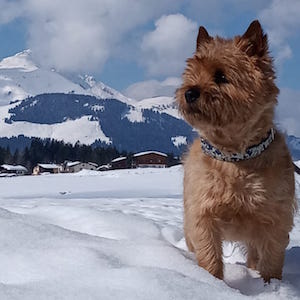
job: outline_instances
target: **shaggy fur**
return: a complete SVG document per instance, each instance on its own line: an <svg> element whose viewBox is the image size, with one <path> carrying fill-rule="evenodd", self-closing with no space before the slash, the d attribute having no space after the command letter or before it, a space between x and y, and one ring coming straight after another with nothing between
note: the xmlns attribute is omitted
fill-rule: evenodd
<svg viewBox="0 0 300 300"><path fill-rule="evenodd" d="M195 253L199 265L218 278L223 279L222 240L243 242L248 250L247 266L259 271L265 281L269 282L271 278L281 279L284 260L285 249L289 241L289 233L293 226L293 216L296 208L293 164L283 136L276 130L275 139L267 149L258 157L239 162L227 162L219 161L206 155L202 152L200 139L195 141L185 159L184 190L184 227L186 242L189 249ZM258 21L253 21L243 36L237 36L232 39L214 38L210 37L204 27L199 28L196 51L193 57L187 60L187 66L183 76L183 85L175 92L180 111L188 122L199 131L201 136L225 153L244 152L248 147L258 144L267 136L270 129L275 127L273 121L277 95L279 91L274 82L275 76L268 50L267 36L263 32ZM196 101L187 101L185 92L192 89L196 90L200 93Z"/></svg>

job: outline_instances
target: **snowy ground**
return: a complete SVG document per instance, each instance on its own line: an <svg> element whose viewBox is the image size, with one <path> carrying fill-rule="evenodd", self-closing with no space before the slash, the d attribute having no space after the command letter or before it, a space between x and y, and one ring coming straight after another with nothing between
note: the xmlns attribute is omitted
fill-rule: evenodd
<svg viewBox="0 0 300 300"><path fill-rule="evenodd" d="M225 245L225 282L216 279L202 269L198 267L192 254L186 251L182 229L182 170L180 166L168 169L155 169L114 171L99 173L88 172L70 175L58 175L0 178L1 189L0 206L0 299L39 299L125 299L249 299L300 299L300 215L296 216L295 227L291 235L291 241L286 253L283 281L273 280L270 285L265 285L256 273L247 269L244 264L244 258L234 245Z"/></svg>

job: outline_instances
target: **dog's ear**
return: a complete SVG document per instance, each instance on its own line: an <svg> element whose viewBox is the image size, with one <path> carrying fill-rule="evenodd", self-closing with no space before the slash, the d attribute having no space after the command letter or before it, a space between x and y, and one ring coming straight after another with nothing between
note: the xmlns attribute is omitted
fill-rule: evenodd
<svg viewBox="0 0 300 300"><path fill-rule="evenodd" d="M258 20L256 20L251 23L246 31L240 40L240 48L248 54L246 55L252 56L256 55L260 57L261 57L267 53L268 49L268 43L267 36L263 31L261 26Z"/></svg>
<svg viewBox="0 0 300 300"><path fill-rule="evenodd" d="M202 26L200 26L199 29L198 33L197 40L196 50L199 50L200 46L204 43L206 43L210 41L211 39L212 41L212 37L210 36L209 35L206 29Z"/></svg>

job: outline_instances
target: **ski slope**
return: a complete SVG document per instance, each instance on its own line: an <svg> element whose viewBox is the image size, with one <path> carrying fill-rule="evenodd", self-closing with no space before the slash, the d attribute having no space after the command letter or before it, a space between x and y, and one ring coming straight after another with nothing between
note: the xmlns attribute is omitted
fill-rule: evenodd
<svg viewBox="0 0 300 300"><path fill-rule="evenodd" d="M300 216L296 216L295 225L287 251L282 282L274 279L269 285L265 285L257 273L246 268L244 264L245 260L238 246L230 244L224 244L225 280L221 281L215 278L198 266L193 255L187 251L183 237L182 224L182 168L179 166L167 169L143 169L100 172L85 171L75 174L64 174L7 178L1 178L0 215L0 299L40 299L123 299L244 299L300 299ZM300 180L297 176L297 187Z"/></svg>

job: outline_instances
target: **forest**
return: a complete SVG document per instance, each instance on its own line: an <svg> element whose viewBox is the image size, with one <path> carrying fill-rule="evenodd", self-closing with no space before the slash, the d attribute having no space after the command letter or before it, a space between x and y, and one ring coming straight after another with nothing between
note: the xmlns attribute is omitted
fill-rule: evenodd
<svg viewBox="0 0 300 300"><path fill-rule="evenodd" d="M15 149L15 151L11 151L9 146L5 147L0 147L0 164L21 165L26 167L31 172L34 167L39 163L50 163L61 164L67 161L94 162L99 166L101 165L110 163L113 159L122 156L127 156L127 165L131 167L131 161L133 153L129 153L125 151L119 151L114 147L110 146L102 147L95 147L81 144L78 142L74 145L51 139L44 139L34 138L29 145L24 148L23 150ZM172 154L168 154L168 167L179 163L179 159Z"/></svg>
<svg viewBox="0 0 300 300"><path fill-rule="evenodd" d="M12 153L9 147L0 147L0 164L24 165L30 172L37 163L55 163L60 164L66 161L70 161L93 162L99 165L106 164L110 162L113 159L120 156L127 156L127 152L119 152L115 147L98 147L94 148L91 146L84 145L77 143L74 145L60 141L52 140L48 139L44 140L38 138L34 138L29 146L26 146L24 150L17 149Z"/></svg>

